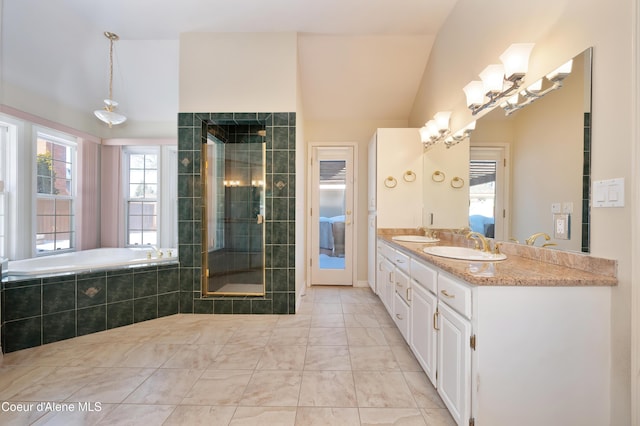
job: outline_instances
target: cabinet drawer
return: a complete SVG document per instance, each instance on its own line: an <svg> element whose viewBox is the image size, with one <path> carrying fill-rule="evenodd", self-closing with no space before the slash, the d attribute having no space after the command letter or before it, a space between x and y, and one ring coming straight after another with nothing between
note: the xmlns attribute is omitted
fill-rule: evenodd
<svg viewBox="0 0 640 426"><path fill-rule="evenodd" d="M394 321L400 332L406 341L408 341L409 335L409 307L400 296L396 292L394 299L394 313L393 317Z"/></svg>
<svg viewBox="0 0 640 426"><path fill-rule="evenodd" d="M441 273L438 277L438 294L439 300L445 303L462 315L467 318L471 318L472 314L471 301L472 295L470 287L448 276Z"/></svg>
<svg viewBox="0 0 640 426"><path fill-rule="evenodd" d="M380 240L378 240L377 247L378 248L378 252L388 259L394 262L395 260L395 250L385 243Z"/></svg>
<svg viewBox="0 0 640 426"><path fill-rule="evenodd" d="M434 293L437 293L437 271L416 260L411 257L410 266L411 276L413 280L417 282L418 284Z"/></svg>
<svg viewBox="0 0 640 426"><path fill-rule="evenodd" d="M400 270L395 270L395 290L398 295L410 306L410 297L409 293L410 281L409 276Z"/></svg>
<svg viewBox="0 0 640 426"><path fill-rule="evenodd" d="M409 256L397 251L395 251L395 257L393 258L393 262L396 266L397 268L401 270L407 274L409 274L409 270L410 260Z"/></svg>

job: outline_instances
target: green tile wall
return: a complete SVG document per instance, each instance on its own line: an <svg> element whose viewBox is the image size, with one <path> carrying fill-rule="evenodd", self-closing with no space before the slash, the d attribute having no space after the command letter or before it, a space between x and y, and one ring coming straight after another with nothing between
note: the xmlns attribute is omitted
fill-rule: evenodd
<svg viewBox="0 0 640 426"><path fill-rule="evenodd" d="M584 113L584 127L583 176L582 214L581 222L582 228L582 236L581 251L589 253L590 247L590 197L591 175L591 113Z"/></svg>
<svg viewBox="0 0 640 426"><path fill-rule="evenodd" d="M296 114L292 112L272 113L182 113L178 114L178 200L180 276L180 313L269 314L295 314L295 283L289 280L295 275L295 146ZM201 282L203 248L201 242L201 232L203 219L202 177L200 169L201 161L201 145L206 142L208 125L249 125L257 123L264 124L266 131L266 138L265 263L265 295L258 297L202 297Z"/></svg>
<svg viewBox="0 0 640 426"><path fill-rule="evenodd" d="M180 287L180 271L177 263L168 265L154 266L59 276L17 281L8 281L0 283L2 342L2 348L5 353L131 324L142 321L179 313Z"/></svg>

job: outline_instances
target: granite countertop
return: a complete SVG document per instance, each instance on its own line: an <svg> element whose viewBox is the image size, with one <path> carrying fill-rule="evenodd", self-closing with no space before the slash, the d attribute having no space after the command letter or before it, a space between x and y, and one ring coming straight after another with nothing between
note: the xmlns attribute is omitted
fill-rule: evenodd
<svg viewBox="0 0 640 426"><path fill-rule="evenodd" d="M511 254L507 254L507 259L499 262L474 262L451 259L427 254L422 251L423 247L430 245L457 245L447 241L427 244L421 243L407 243L392 240L392 235L388 233L377 235L394 248L400 251L423 260L471 284L490 286L616 286L618 281L615 275L600 274L590 271Z"/></svg>

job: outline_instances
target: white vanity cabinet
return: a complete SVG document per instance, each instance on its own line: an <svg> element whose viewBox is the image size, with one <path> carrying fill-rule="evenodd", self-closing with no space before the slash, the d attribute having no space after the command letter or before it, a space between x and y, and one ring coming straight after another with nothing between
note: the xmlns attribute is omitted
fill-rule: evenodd
<svg viewBox="0 0 640 426"><path fill-rule="evenodd" d="M439 299L436 312L438 333L437 344L437 369L438 373L436 389L458 425L468 424L471 414L471 336L472 332L471 315L471 288L460 282L440 272L438 276Z"/></svg>
<svg viewBox="0 0 640 426"><path fill-rule="evenodd" d="M412 258L410 262L411 276L411 294L410 325L411 332L408 342L417 360L434 386L436 386L437 332L436 328L437 290L437 270Z"/></svg>
<svg viewBox="0 0 640 426"><path fill-rule="evenodd" d="M379 274L378 285L380 286L379 291L379 296L390 315L393 313L393 302L394 280L394 266L387 258L381 257L380 267L378 269Z"/></svg>
<svg viewBox="0 0 640 426"><path fill-rule="evenodd" d="M395 286L395 268L394 261L396 250L387 244L380 240L378 240L377 247L377 263L378 265L376 269L377 279L376 277L378 295L382 301L390 316L393 316L393 310Z"/></svg>
<svg viewBox="0 0 640 426"><path fill-rule="evenodd" d="M389 313L405 340L409 342L410 334L410 293L411 289L410 272L410 257L393 249L385 244L386 247L381 247L387 261L392 264L392 272L388 274L389 282L386 287L385 298L389 304L386 305Z"/></svg>
<svg viewBox="0 0 640 426"><path fill-rule="evenodd" d="M409 274L396 264L395 275L394 273L395 283L394 305L393 318L396 325L406 341L409 341L410 325L410 297L409 292L411 291Z"/></svg>
<svg viewBox="0 0 640 426"><path fill-rule="evenodd" d="M555 286L501 285L473 285L433 265L427 261L383 242L381 272L387 292L379 294L422 368L434 385L458 426L495 426L581 425L597 426L609 423L609 396L611 287L594 285Z"/></svg>

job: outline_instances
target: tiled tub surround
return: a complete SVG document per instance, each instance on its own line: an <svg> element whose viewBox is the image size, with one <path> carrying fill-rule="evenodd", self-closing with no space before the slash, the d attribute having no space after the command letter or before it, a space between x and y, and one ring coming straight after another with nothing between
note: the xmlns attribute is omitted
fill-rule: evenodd
<svg viewBox="0 0 640 426"><path fill-rule="evenodd" d="M5 353L71 338L148 320L179 313L179 289L180 273L178 263L174 262L169 264L77 274L69 274L25 280L2 282L2 333L2 348Z"/></svg>
<svg viewBox="0 0 640 426"><path fill-rule="evenodd" d="M381 229L378 233L386 242L401 250L417 256L450 273L474 285L513 286L617 286L617 261L599 258L583 254L505 242L501 243L500 250L508 256L506 260L498 262L486 262L484 267L478 267L479 263L474 263L475 267L469 268L473 262L448 259L423 253L422 248L427 244L403 243L392 240L393 235L416 233L414 229ZM440 241L437 245L467 246L471 248L473 244L465 236L447 231L436 231Z"/></svg>
<svg viewBox="0 0 640 426"><path fill-rule="evenodd" d="M295 146L296 113L178 113L178 193L179 251L181 279L180 284L180 313L267 314L287 314L295 312ZM266 131L265 232L265 295L252 297L202 297L202 265L203 247L202 243L204 198L201 148L207 137L208 125L242 125L259 124L264 125Z"/></svg>

